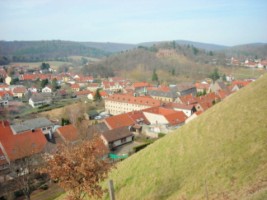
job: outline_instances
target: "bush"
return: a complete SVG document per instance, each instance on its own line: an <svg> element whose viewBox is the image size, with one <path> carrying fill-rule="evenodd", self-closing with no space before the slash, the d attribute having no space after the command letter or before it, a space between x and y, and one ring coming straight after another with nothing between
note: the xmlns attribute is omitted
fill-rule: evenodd
<svg viewBox="0 0 267 200"><path fill-rule="evenodd" d="M158 138L161 138L165 136L167 134L162 133L158 133Z"/></svg>
<svg viewBox="0 0 267 200"><path fill-rule="evenodd" d="M151 142L143 144L133 147L134 152L137 152L143 149L152 143Z"/></svg>
<svg viewBox="0 0 267 200"><path fill-rule="evenodd" d="M44 184L39 187L39 188L43 190L47 190L48 189L48 185L46 184Z"/></svg>

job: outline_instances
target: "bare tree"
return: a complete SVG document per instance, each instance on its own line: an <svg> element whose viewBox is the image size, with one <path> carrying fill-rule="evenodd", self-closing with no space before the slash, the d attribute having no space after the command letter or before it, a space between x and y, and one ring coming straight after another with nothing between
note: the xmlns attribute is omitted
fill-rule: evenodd
<svg viewBox="0 0 267 200"><path fill-rule="evenodd" d="M31 194L35 188L34 189L35 177L42 162L42 157L40 152L40 147L34 146L32 146L32 143L28 141L24 141L22 146L20 143L14 150L13 148L13 153L17 159L10 161L9 166L10 174L13 178L14 185L14 189L22 191L26 199L30 199Z"/></svg>
<svg viewBox="0 0 267 200"><path fill-rule="evenodd" d="M48 173L53 180L57 180L59 185L64 189L69 192L68 198L75 200L79 200L84 198L86 194L89 196L101 197L103 195L104 191L100 185L99 186L100 182L106 178L108 173L111 168L111 164L105 161L103 157L106 153L105 148L101 148L104 144L100 138L93 138L92 140L88 140L74 146L70 146L60 145L57 152L53 155L48 155L45 157L46 163L46 167L42 169L42 172Z"/></svg>

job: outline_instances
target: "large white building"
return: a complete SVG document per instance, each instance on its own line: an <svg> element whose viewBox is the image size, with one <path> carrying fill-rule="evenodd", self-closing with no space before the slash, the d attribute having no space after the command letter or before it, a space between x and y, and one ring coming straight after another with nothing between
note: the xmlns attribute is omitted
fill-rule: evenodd
<svg viewBox="0 0 267 200"><path fill-rule="evenodd" d="M143 96L136 97L128 95L120 94L115 94L105 99L105 110L111 114L114 115L116 115L133 111L137 111L152 107L159 106L160 106L160 101L158 100L152 99L151 97Z"/></svg>

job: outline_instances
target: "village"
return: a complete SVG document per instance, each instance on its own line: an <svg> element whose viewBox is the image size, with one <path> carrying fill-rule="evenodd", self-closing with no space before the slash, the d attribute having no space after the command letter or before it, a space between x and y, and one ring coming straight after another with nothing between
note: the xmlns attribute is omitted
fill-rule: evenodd
<svg viewBox="0 0 267 200"><path fill-rule="evenodd" d="M211 107L222 101L254 80L250 79L242 80L235 80L233 76L227 76L223 79L218 76L213 81L210 77L194 83L182 83L167 85L155 84L147 82L132 82L121 77L100 78L96 79L92 76L88 76L77 73L56 73L44 62L43 65L47 67L39 70L28 72L22 67L13 68L13 76L17 77L16 82L8 75L7 70L1 67L0 72L3 82L0 86L0 110L2 120L0 124L0 182L1 188L10 181L15 180L15 176L10 170L9 165L24 158L42 153L54 154L57 144L73 145L82 140L89 140L96 136L100 137L104 143L98 146L106 151L105 159L109 159L113 162L119 161L144 148L156 140L190 122ZM51 118L44 116L39 116L38 113L73 104L94 105L90 107L81 107L68 110L67 118Z"/></svg>

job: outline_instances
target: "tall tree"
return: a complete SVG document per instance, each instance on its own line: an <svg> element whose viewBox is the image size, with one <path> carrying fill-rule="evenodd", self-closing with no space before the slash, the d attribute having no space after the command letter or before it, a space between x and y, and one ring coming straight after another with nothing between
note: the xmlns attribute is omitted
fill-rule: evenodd
<svg viewBox="0 0 267 200"><path fill-rule="evenodd" d="M100 94L100 89L97 89L94 96L94 101L100 101L102 98Z"/></svg>
<svg viewBox="0 0 267 200"><path fill-rule="evenodd" d="M90 140L85 141L80 144L73 146L69 146L59 145L58 150L53 156L49 156L45 157L46 162L47 166L41 170L43 172L48 173L53 180L57 180L59 185L68 192L70 199L77 200L85 199L84 198L86 194L90 197L101 197L104 193L104 191L100 185L100 182L104 180L107 176L109 171L111 168L111 164L102 159L105 153L107 152L103 149L99 148L99 144L104 142L99 138L94 138Z"/></svg>
<svg viewBox="0 0 267 200"><path fill-rule="evenodd" d="M210 78L214 81L218 80L220 77L219 72L217 68L215 68L213 72L209 75L209 79Z"/></svg>
<svg viewBox="0 0 267 200"><path fill-rule="evenodd" d="M55 77L52 81L52 91L55 92L58 86L57 81L57 80Z"/></svg>
<svg viewBox="0 0 267 200"><path fill-rule="evenodd" d="M155 70L154 68L152 76L152 81L158 82L158 76L156 72L156 68Z"/></svg>
<svg viewBox="0 0 267 200"><path fill-rule="evenodd" d="M40 67L41 70L48 70L50 67L49 63L45 63L43 62Z"/></svg>
<svg viewBox="0 0 267 200"><path fill-rule="evenodd" d="M41 88L44 88L48 83L48 79L45 79L41 81Z"/></svg>

